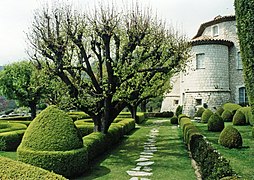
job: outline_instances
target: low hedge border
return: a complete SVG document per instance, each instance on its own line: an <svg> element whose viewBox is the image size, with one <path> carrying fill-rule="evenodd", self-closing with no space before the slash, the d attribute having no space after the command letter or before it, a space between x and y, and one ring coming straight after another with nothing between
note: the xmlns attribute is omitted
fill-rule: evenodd
<svg viewBox="0 0 254 180"><path fill-rule="evenodd" d="M234 173L228 161L223 157L213 148L211 144L206 141L204 137L199 131L197 127L191 123L191 119L187 120L187 118L182 118L180 121L181 125L179 126L182 128L183 132L183 136L184 142L187 146L191 153L192 157L197 163L200 167L201 171L202 179L219 179L225 177L229 177L234 176Z"/></svg>
<svg viewBox="0 0 254 180"><path fill-rule="evenodd" d="M86 147L88 156L88 161L92 161L93 159L106 151L111 148L114 144L118 143L123 136L124 134L128 134L129 132L135 128L135 123L134 119L128 118L124 118L120 121L121 118L119 118L114 122L118 122L116 123L112 123L109 129L107 134L103 134L99 132L94 132L82 138L83 140L84 146Z"/></svg>
<svg viewBox="0 0 254 180"><path fill-rule="evenodd" d="M174 116L174 112L170 111L166 111L164 112L151 112L145 113L146 117L166 117L170 118Z"/></svg>
<svg viewBox="0 0 254 180"><path fill-rule="evenodd" d="M22 130L23 128L23 130L27 128L28 127L24 124L19 123L15 123L3 122L4 123L0 123L0 133L13 131L18 130Z"/></svg>
<svg viewBox="0 0 254 180"><path fill-rule="evenodd" d="M65 180L67 179L62 176L49 171L43 169L38 167L27 164L17 161L12 160L8 158L2 157L0 155L0 179L42 179L61 180Z"/></svg>
<svg viewBox="0 0 254 180"><path fill-rule="evenodd" d="M15 151L21 142L22 140L22 138L25 132L25 130L15 130L17 131L6 132L0 133L0 150L5 151Z"/></svg>
<svg viewBox="0 0 254 180"><path fill-rule="evenodd" d="M146 116L144 112L137 112L136 115L136 122L137 124L141 124L146 118ZM130 112L122 112L116 117L119 118L132 118L132 116Z"/></svg>
<svg viewBox="0 0 254 180"><path fill-rule="evenodd" d="M4 120L13 121L17 120L20 121L31 121L31 117L29 116L12 116L10 117L4 117L0 118L0 120Z"/></svg>

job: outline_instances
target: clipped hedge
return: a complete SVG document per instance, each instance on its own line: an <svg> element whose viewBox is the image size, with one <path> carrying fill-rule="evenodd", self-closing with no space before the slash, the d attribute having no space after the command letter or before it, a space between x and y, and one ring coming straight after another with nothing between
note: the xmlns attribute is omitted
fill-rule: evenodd
<svg viewBox="0 0 254 180"><path fill-rule="evenodd" d="M234 174L232 169L228 161L224 158L205 140L203 136L198 129L193 124L186 121L187 122L183 122L182 129L183 127L183 135L184 141L191 153L192 157L197 163L199 166L201 171L202 179L220 179L224 177L232 176Z"/></svg>
<svg viewBox="0 0 254 180"><path fill-rule="evenodd" d="M208 121L210 117L213 113L210 109L206 109L202 114L201 118L201 122L204 123L208 123Z"/></svg>
<svg viewBox="0 0 254 180"><path fill-rule="evenodd" d="M224 122L232 122L233 116L233 115L229 110L225 110L221 115L222 118Z"/></svg>
<svg viewBox="0 0 254 180"><path fill-rule="evenodd" d="M145 119L145 113L143 112L137 112L136 115L136 122L137 124L141 124ZM116 117L119 118L132 118L132 116L130 112L122 112Z"/></svg>
<svg viewBox="0 0 254 180"><path fill-rule="evenodd" d="M178 124L178 118L175 116L173 116L170 120L171 124Z"/></svg>
<svg viewBox="0 0 254 180"><path fill-rule="evenodd" d="M83 137L90 134L94 131L94 124L92 123L87 123L85 124L79 124L75 126L78 128L78 129L82 137Z"/></svg>
<svg viewBox="0 0 254 180"><path fill-rule="evenodd" d="M34 165L54 172L62 175L66 177L72 177L80 174L84 172L87 167L87 153L86 149L83 145L82 138L72 120L66 113L60 110L55 106L49 106L38 115L32 122L27 129L24 135L21 143L17 150L18 158L20 161Z"/></svg>
<svg viewBox="0 0 254 180"><path fill-rule="evenodd" d="M163 112L151 112L145 113L147 117L166 117L170 118L174 116L174 112L170 111L165 111Z"/></svg>
<svg viewBox="0 0 254 180"><path fill-rule="evenodd" d="M251 107L244 107L240 108L236 111L240 111L245 115L246 123L247 124L249 124L254 125L254 119L251 112Z"/></svg>
<svg viewBox="0 0 254 180"><path fill-rule="evenodd" d="M25 130L15 130L17 131L6 132L0 133L0 142L1 140L0 150L7 151L15 151L20 144L23 136L25 132Z"/></svg>
<svg viewBox="0 0 254 180"><path fill-rule="evenodd" d="M215 113L221 116L224 111L224 110L221 106L217 108Z"/></svg>
<svg viewBox="0 0 254 180"><path fill-rule="evenodd" d="M87 119L91 117L87 114L83 112L77 112L73 111L75 112L70 112L66 113L70 116L68 117L71 117L73 121L79 120L82 119Z"/></svg>
<svg viewBox="0 0 254 180"><path fill-rule="evenodd" d="M191 123L191 119L187 117L184 117L180 119L179 124L182 129L184 125L187 124Z"/></svg>
<svg viewBox="0 0 254 180"><path fill-rule="evenodd" d="M195 112L194 117L201 117L203 113L205 110L205 108L203 107L201 107Z"/></svg>
<svg viewBox="0 0 254 180"><path fill-rule="evenodd" d="M227 103L223 105L223 109L226 110L228 110L234 115L237 110L243 106L241 106L237 104L231 103Z"/></svg>
<svg viewBox="0 0 254 180"><path fill-rule="evenodd" d="M237 129L230 125L230 126L225 127L223 131L221 133L219 137L219 141L218 139L219 144L220 144L225 147L232 148L238 148L242 147L242 138L240 133Z"/></svg>
<svg viewBox="0 0 254 180"><path fill-rule="evenodd" d="M208 131L219 132L221 132L224 128L224 123L223 119L217 114L215 113L211 115L208 121Z"/></svg>
<svg viewBox="0 0 254 180"><path fill-rule="evenodd" d="M61 180L65 180L67 179L62 176L48 171L38 167L27 164L7 158L0 156L0 179L14 179L19 180L24 179L40 179Z"/></svg>
<svg viewBox="0 0 254 180"><path fill-rule="evenodd" d="M233 125L246 125L246 123L247 125L245 116L242 112L242 111L237 110L237 111L234 116L233 119Z"/></svg>
<svg viewBox="0 0 254 180"><path fill-rule="evenodd" d="M11 116L7 117L4 117L0 118L0 120L16 121L31 121L31 117L29 116Z"/></svg>
<svg viewBox="0 0 254 180"><path fill-rule="evenodd" d="M181 119L184 118L188 118L190 117L184 114L181 114L177 116L178 118L178 124L180 124Z"/></svg>
<svg viewBox="0 0 254 180"><path fill-rule="evenodd" d="M0 125L0 133L13 131L18 130L22 130L23 128L23 130L27 129L27 126L24 124L19 123L15 123L1 122Z"/></svg>

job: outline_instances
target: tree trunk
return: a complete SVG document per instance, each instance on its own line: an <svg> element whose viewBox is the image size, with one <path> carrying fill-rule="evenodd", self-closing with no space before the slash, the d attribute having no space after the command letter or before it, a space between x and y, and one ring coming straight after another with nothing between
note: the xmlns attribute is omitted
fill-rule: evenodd
<svg viewBox="0 0 254 180"><path fill-rule="evenodd" d="M33 120L36 116L36 102L32 101L33 102L29 102L29 106L31 111L31 119Z"/></svg>
<svg viewBox="0 0 254 180"><path fill-rule="evenodd" d="M93 117L92 117L94 124L94 132L101 132L101 127L102 129L101 125L102 126L101 120L101 116L95 116Z"/></svg>
<svg viewBox="0 0 254 180"><path fill-rule="evenodd" d="M137 111L137 106L129 105L127 106L131 113L132 118L135 120L136 123L137 121L138 120L136 115Z"/></svg>
<svg viewBox="0 0 254 180"><path fill-rule="evenodd" d="M147 100L143 100L141 103L141 112L146 112L146 108Z"/></svg>

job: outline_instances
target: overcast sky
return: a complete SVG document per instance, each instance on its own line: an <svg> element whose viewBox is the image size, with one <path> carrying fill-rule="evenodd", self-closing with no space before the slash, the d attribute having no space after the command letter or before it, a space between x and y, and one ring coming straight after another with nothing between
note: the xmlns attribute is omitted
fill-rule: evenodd
<svg viewBox="0 0 254 180"><path fill-rule="evenodd" d="M162 18L167 20L168 22L191 38L196 34L200 24L212 20L215 16L220 15L224 16L226 15L234 15L234 5L233 7L234 0L138 0L142 5L151 7ZM0 0L0 65L4 65L15 61L29 59L25 51L27 46L25 32L27 32L29 25L32 21L34 11L41 7L42 3L47 1L51 3L51 0ZM94 3L100 0L68 0L85 8L89 6L93 7ZM133 0L115 0L118 4L125 3L131 3Z"/></svg>

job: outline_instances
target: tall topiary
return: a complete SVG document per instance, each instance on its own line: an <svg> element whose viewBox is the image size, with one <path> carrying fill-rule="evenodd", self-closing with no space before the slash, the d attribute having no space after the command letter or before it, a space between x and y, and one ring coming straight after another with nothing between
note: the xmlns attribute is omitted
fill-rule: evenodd
<svg viewBox="0 0 254 180"><path fill-rule="evenodd" d="M254 116L254 77L253 75L254 73L254 57L253 53L254 45L254 32L253 34L254 28L254 0L235 0L235 8L237 27L238 34L240 46L242 63L243 65L243 69L245 84L247 92L249 103L251 107L251 111ZM252 118L254 118L254 117L253 115Z"/></svg>
<svg viewBox="0 0 254 180"><path fill-rule="evenodd" d="M229 110L225 110L222 114L221 116L224 122L232 122L233 116L233 115Z"/></svg>
<svg viewBox="0 0 254 180"><path fill-rule="evenodd" d="M233 125L246 125L246 120L245 115L240 111L238 109L233 118Z"/></svg>
<svg viewBox="0 0 254 180"><path fill-rule="evenodd" d="M238 105L240 104L230 103L226 103L223 105L223 109L226 110L228 110L234 115L237 110L243 106Z"/></svg>
<svg viewBox="0 0 254 180"><path fill-rule="evenodd" d="M66 177L70 177L75 176L82 173L87 166L87 153L85 147L84 149L82 138L72 120L66 113L60 110L55 106L50 106L42 111L31 123L27 129L24 135L21 143L17 150L19 160L24 162L30 164L49 170L62 175Z"/></svg>
<svg viewBox="0 0 254 180"><path fill-rule="evenodd" d="M204 107L200 107L195 113L194 117L201 117L203 113L205 110L205 108Z"/></svg>
<svg viewBox="0 0 254 180"><path fill-rule="evenodd" d="M216 113L221 116L224 111L224 110L221 106L217 108L215 113Z"/></svg>
<svg viewBox="0 0 254 180"><path fill-rule="evenodd" d="M206 109L202 114L201 118L201 122L203 123L207 123L210 117L213 113L210 109Z"/></svg>
<svg viewBox="0 0 254 180"><path fill-rule="evenodd" d="M237 148L242 147L242 138L240 133L237 129L230 125L230 126L225 127L221 133L219 137L219 141L218 139L219 144L220 144L226 147L231 148Z"/></svg>
<svg viewBox="0 0 254 180"><path fill-rule="evenodd" d="M181 113L182 115L183 107L184 106L179 105L176 109L175 115L178 117Z"/></svg>
<svg viewBox="0 0 254 180"><path fill-rule="evenodd" d="M223 130L224 128L224 123L223 119L217 114L215 113L211 115L208 121L208 131L219 132Z"/></svg>

